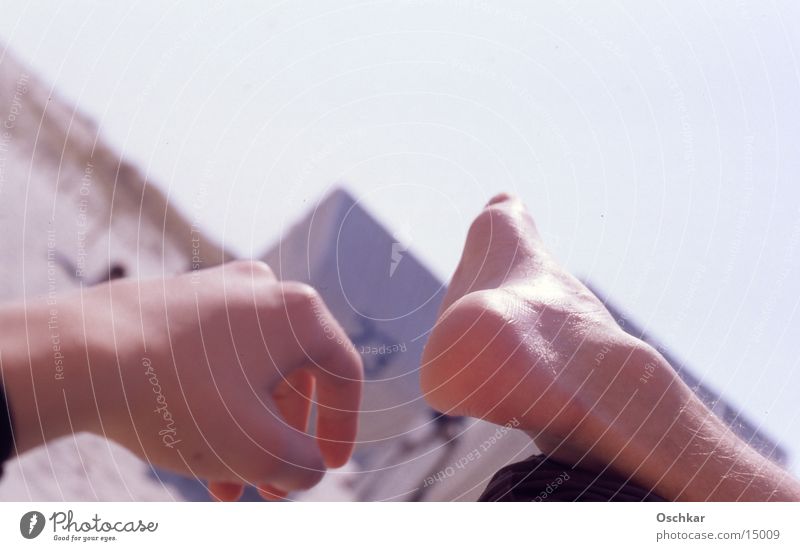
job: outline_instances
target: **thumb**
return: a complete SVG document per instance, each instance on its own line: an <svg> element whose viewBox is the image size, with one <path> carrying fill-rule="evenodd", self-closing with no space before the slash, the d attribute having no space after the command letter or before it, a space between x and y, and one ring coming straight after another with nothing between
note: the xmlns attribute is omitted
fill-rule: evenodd
<svg viewBox="0 0 800 551"><path fill-rule="evenodd" d="M265 450L267 464L258 480L250 481L256 485L268 484L285 492L310 488L317 484L326 472L325 464L316 440L305 432L293 426L279 414L277 408L272 407L265 422L265 430L261 435L261 448ZM259 414L263 418L264 414L263 409Z"/></svg>

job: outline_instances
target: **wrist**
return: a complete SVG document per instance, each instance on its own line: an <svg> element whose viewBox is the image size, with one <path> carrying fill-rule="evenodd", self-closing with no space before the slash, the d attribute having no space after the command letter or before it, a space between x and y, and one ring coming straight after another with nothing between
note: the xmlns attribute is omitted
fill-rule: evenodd
<svg viewBox="0 0 800 551"><path fill-rule="evenodd" d="M578 436L580 446L590 451L586 454L588 460L607 467L626 477L630 477L648 490L658 490L676 484L673 464L691 445L693 436L699 435L703 425L712 421L706 413L711 414L657 351L639 340L635 340L613 350L609 369L601 375L603 383L594 387L599 389L596 396L588 396L590 403L584 400L585 421L579 425Z"/></svg>
<svg viewBox="0 0 800 551"><path fill-rule="evenodd" d="M620 330L592 340L583 347L588 352L580 355L581 365L590 367L581 371L581 380L570 382L571 398L566 423L558 423L569 428L565 433L545 434L529 431L541 449L556 458L594 468L617 467L621 459L648 454L655 442L669 430L677 415L695 396L669 365L652 347Z"/></svg>
<svg viewBox="0 0 800 551"><path fill-rule="evenodd" d="M91 430L94 405L87 361L87 349L82 336L80 310L71 307L68 299L61 302L35 300L22 304L16 304L0 309L0 347L3 381L13 422L15 445L19 454L47 441L76 432Z"/></svg>

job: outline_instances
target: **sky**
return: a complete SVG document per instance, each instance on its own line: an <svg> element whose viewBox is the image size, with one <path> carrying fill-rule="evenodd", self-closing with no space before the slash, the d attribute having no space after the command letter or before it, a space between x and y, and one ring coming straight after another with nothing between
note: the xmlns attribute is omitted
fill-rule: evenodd
<svg viewBox="0 0 800 551"><path fill-rule="evenodd" d="M511 191L526 201L547 243L574 273L587 279L690 365L703 380L741 408L795 454L794 472L800 471L800 410L796 402L800 381L800 107L800 5L789 1L557 2L462 0L223 2L128 2L74 1L61 3L0 1L0 41L99 125L107 141L144 171L188 217L240 256L258 256L335 185L344 185L444 280L453 271L470 220L494 192Z"/></svg>

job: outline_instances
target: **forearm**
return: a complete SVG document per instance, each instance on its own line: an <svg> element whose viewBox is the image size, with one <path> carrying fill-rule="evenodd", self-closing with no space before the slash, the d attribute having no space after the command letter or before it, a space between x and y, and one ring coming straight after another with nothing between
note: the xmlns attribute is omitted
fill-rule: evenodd
<svg viewBox="0 0 800 551"><path fill-rule="evenodd" d="M652 444L652 454L648 453L642 461L641 478L663 495L677 500L698 501L787 501L800 500L800 486L797 481L779 467L744 442L700 403L684 410L665 434L665 438Z"/></svg>
<svg viewBox="0 0 800 551"><path fill-rule="evenodd" d="M764 457L738 437L699 400L675 375L674 379L650 380L648 388L640 389L635 399L628 405L629 414L619 416L615 427L607 433L611 436L604 444L604 453L615 469L667 499L691 501L789 501L800 500L800 483L778 466ZM660 362L659 373L674 373L660 355L655 361Z"/></svg>

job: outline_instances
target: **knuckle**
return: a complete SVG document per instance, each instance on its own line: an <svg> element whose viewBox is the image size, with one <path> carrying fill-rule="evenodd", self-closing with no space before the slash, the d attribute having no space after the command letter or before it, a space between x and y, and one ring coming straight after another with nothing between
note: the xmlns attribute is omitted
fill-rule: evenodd
<svg viewBox="0 0 800 551"><path fill-rule="evenodd" d="M364 379L364 373L363 362L360 356L350 341L337 344L342 351L341 359L336 366L336 372L332 376L343 384L362 383Z"/></svg>
<svg viewBox="0 0 800 551"><path fill-rule="evenodd" d="M260 278L275 279L275 274L268 264L259 260L237 260L231 262L226 265L229 269L233 270L235 273L253 278Z"/></svg>
<svg viewBox="0 0 800 551"><path fill-rule="evenodd" d="M284 302L288 309L295 310L310 311L319 309L322 300L315 288L305 283L291 281L282 284L281 290Z"/></svg>
<svg viewBox="0 0 800 551"><path fill-rule="evenodd" d="M495 292L477 291L458 299L444 313L436 325L425 349L421 372L421 385L423 393L430 404L437 410L449 413L463 413L463 398L480 385L475 383L474 376L481 374L480 366L492 363L499 350L511 350L509 339L513 338L513 319L509 311L508 298Z"/></svg>
<svg viewBox="0 0 800 551"><path fill-rule="evenodd" d="M494 328L498 323L504 324L512 321L508 302L514 299L504 292L488 291L483 290L471 293L457 300L448 310L442 318L454 313L456 318L460 319L465 332L471 328L482 329L484 324Z"/></svg>

